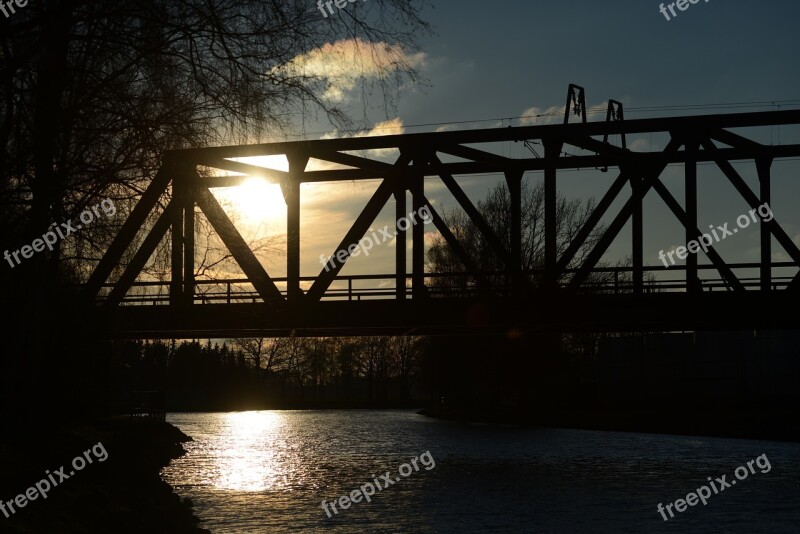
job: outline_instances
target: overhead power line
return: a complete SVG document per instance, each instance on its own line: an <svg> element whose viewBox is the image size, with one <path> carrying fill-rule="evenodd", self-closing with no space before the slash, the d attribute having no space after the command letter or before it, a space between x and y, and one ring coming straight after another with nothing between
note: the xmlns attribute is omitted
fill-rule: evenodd
<svg viewBox="0 0 800 534"><path fill-rule="evenodd" d="M692 104L653 106L625 107L626 113L643 113L652 112L716 110L725 109L760 108L768 107L775 108L786 106L800 106L800 99L787 100L755 101L720 103ZM538 114L466 120L460 120L403 125L406 130L414 128L425 128L443 126L453 126L467 124L494 123L506 123L510 126L513 121L518 121L543 118L563 116L563 108ZM378 126L373 128L364 129L336 130L338 134L350 135L395 128L391 126ZM330 131L306 132L305 135L289 136L305 139L309 136L330 134ZM607 109L593 109L589 107L586 111L587 115L605 114Z"/></svg>

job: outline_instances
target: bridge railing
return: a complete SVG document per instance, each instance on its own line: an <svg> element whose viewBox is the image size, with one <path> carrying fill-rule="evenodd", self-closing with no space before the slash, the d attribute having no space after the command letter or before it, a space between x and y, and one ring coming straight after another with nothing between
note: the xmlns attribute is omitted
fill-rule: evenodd
<svg viewBox="0 0 800 534"><path fill-rule="evenodd" d="M514 280L522 279L528 288L535 288L543 278L544 271L530 270L515 275L507 271L483 272L478 274L485 284L479 284L474 273L459 272L451 273L425 273L425 295L434 298L454 298L484 295L508 296L520 294ZM339 275L322 297L326 301L353 301L398 298L395 274ZM194 304L225 304L262 302L260 295L246 279L231 278L211 280L199 280L195 281ZM579 289L579 293L600 294L625 294L634 292L631 267L606 267L593 269L593 274ZM677 266L667 268L660 266L646 266L643 293L686 292L685 267ZM122 300L122 305L166 305L170 304L169 281L141 281L133 283L130 291ZM746 290L757 291L761 289L758 263L730 264L732 270L741 272L739 279ZM785 289L792 280L796 266L793 262L772 263L773 275L770 290L775 291ZM704 292L732 291L727 281L719 277L701 277L698 289ZM412 276L408 275L403 293L404 298L413 299ZM286 295L287 278L272 278L282 295ZM306 291L317 277L301 277L301 287ZM702 265L697 267L700 273L717 271L713 265ZM102 303L113 284L107 284L97 303ZM776 275L783 270L785 275Z"/></svg>

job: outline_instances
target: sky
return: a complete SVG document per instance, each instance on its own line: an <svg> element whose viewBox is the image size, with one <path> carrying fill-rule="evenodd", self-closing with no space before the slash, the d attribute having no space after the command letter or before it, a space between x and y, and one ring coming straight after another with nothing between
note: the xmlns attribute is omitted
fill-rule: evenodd
<svg viewBox="0 0 800 534"><path fill-rule="evenodd" d="M585 87L588 106L605 109L609 97L624 102L627 119L800 108L800 75L798 65L800 3L789 0L760 2L702 0L667 20L655 1L506 1L490 2L445 0L423 13L436 33L420 36L421 50L401 52L417 69L424 83L403 86L395 109L386 109L373 100L365 111L376 134L495 127L561 121L561 117L531 118L539 113L562 112L569 83ZM301 275L313 276L321 269L319 255L330 256L376 187L378 182L351 182L335 185L304 185L301 230ZM332 44L330 49L311 51L298 61L331 74L328 96L360 118L365 112L361 93L353 74L343 73L352 62L346 43ZM716 167L703 165L699 171L700 228L731 222L750 209ZM655 192L645 199L645 265L661 265L657 252L686 244L682 229ZM772 212L795 242L800 246L800 216L796 207L798 162L791 161L774 164ZM617 174L589 172L559 174L558 192L570 198L600 198ZM716 245L727 261L758 261L759 231L755 224ZM341 274L392 273L394 266L394 246L388 241L375 247L369 257L351 257ZM759 141L769 143L800 142L800 128L782 127L749 132ZM439 179L429 178L424 187L434 206L451 209L457 206ZM480 200L498 178L485 176L458 180L474 203ZM319 118L308 117L297 127L310 138L343 136ZM612 263L630 254L630 231L626 227L603 258ZM682 167L670 167L662 178L679 202L683 202ZM285 214L277 207L261 231L265 235L283 232ZM664 138L629 138L633 150L663 149ZM273 255L262 259L270 274L284 276L285 258ZM754 169L749 163L735 166L757 191ZM394 207L391 202L372 228L390 225ZM499 148L508 156L526 156L520 144ZM627 198L627 188L605 217L606 224ZM773 261L789 260L779 245L773 245ZM541 180L541 173L527 173L526 181ZM366 70L368 78L382 72L380 67ZM425 238L429 240L437 233L430 224ZM604 113L590 116L588 120L604 120ZM335 48L343 52L336 61ZM274 198L278 186L270 186ZM700 263L708 263L701 253Z"/></svg>

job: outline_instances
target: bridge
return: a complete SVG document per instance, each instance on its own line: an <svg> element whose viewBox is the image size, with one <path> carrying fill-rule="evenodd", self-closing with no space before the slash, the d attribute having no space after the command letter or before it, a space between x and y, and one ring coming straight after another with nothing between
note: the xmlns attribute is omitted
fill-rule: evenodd
<svg viewBox="0 0 800 534"><path fill-rule="evenodd" d="M168 152L159 170L82 289L100 333L117 337L178 338L306 335L433 334L603 331L798 328L798 318L785 310L797 300L800 283L800 251L776 218L760 223L760 262L727 263L711 244L707 249L708 264L699 264L697 254L689 254L683 266L646 265L644 255L644 199L650 192L659 196L685 231L686 244L704 234L698 225L698 164L714 163L750 208L771 202L772 162L800 157L800 144L767 144L754 140L753 129L800 124L800 110L623 120L620 104L611 100L606 122L568 123L570 100L564 124L558 124L204 148ZM377 180L380 184L331 254L332 267L313 276L300 276L301 183ZM236 186L253 177L280 184L287 206L285 278L270 276L210 190ZM340 272L350 255L335 252L350 250L365 236L383 208L393 199L397 222L408 215L407 196L415 213L426 207L436 229L465 267L461 272L425 272L424 225L397 225L394 273L342 276ZM556 216L558 181L564 171L599 169L617 174L586 222L559 253ZM425 193L433 179L442 182L503 263L501 271L481 272ZM523 270L521 187L525 173L537 171L544 175L544 263L536 270ZM503 176L510 196L510 245L503 242L460 186L457 178L490 176ZM244 274L243 278L196 279L196 211L200 209ZM137 280L155 249L169 237L171 249L170 277L166 282ZM600 260L627 224L631 224L630 266L599 267ZM626 146L626 136L655 134L666 139L664 150L637 151ZM680 203L661 180L668 166L682 166L685 193ZM241 161L256 156L284 156L289 163L286 172ZM754 192L734 165L740 161L754 164L759 186ZM510 157L500 148L511 141L531 147L531 157ZM610 221L577 265L575 259L605 217ZM790 261L773 262L773 239L781 246ZM119 275L110 279L127 251L132 254ZM609 208L624 200L616 214ZM608 141L619 135L619 146Z"/></svg>

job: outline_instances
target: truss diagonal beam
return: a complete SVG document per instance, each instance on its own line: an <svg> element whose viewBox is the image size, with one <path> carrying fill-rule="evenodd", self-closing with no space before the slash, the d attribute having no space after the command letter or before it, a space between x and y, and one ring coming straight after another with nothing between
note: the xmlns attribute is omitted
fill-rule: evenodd
<svg viewBox="0 0 800 534"><path fill-rule="evenodd" d="M442 218L434 208L426 196L423 201L431 215L434 225L451 248L469 271L476 273L475 278L479 286L488 289L490 286L485 278L479 274L480 270L469 255L463 248Z"/></svg>
<svg viewBox="0 0 800 534"><path fill-rule="evenodd" d="M306 294L307 299L311 301L319 301L327 290L347 260L341 261L336 257L339 251L347 251L359 242L397 188L396 181L386 178L379 186L334 252L330 260L333 266L327 269L323 268ZM393 176L399 168L407 166L411 158L402 153L394 165L390 165Z"/></svg>
<svg viewBox="0 0 800 534"><path fill-rule="evenodd" d="M747 203L754 209L758 208L761 204L759 199L729 162L720 158L714 158L717 165L727 177ZM796 263L800 266L800 251L774 217L768 222L761 223L768 225L773 235L776 239ZM703 143L704 149L715 155L718 149L710 140Z"/></svg>
<svg viewBox="0 0 800 534"><path fill-rule="evenodd" d="M501 242L491 227L473 204L466 194L456 181L453 176L445 172L441 172L439 175L443 182L454 197L470 218L476 225L489 243L492 248L496 251L507 267L512 268L513 262L511 255ZM437 165L442 163L434 153L430 158L431 162Z"/></svg>
<svg viewBox="0 0 800 534"><path fill-rule="evenodd" d="M347 233L333 253L329 262L333 265L323 269L319 274L307 293L308 300L319 301L336 276L349 258L350 247L357 245L392 195L394 186L390 179L385 179L380 185ZM344 260L339 260L338 255L339 251L346 251L347 255Z"/></svg>
<svg viewBox="0 0 800 534"><path fill-rule="evenodd" d="M147 236L119 279L114 286L106 301L106 305L115 305L120 302L132 285L136 278L144 267L158 245L166 234L172 222L172 212L176 207L174 201L171 201L151 229Z"/></svg>
<svg viewBox="0 0 800 534"><path fill-rule="evenodd" d="M285 299L247 244L212 194L205 188L199 187L197 191L196 200L197 204L206 216L247 277L261 297L267 303L285 303Z"/></svg>
<svg viewBox="0 0 800 534"><path fill-rule="evenodd" d="M659 179L655 181L653 187L683 226L694 233L693 239L699 238L703 233L697 227L689 228L690 224L689 219L687 214L674 197ZM707 245L707 255L719 272L735 290L744 291L744 287L737 277L711 245Z"/></svg>
<svg viewBox="0 0 800 534"><path fill-rule="evenodd" d="M90 276L84 288L87 298L93 298L97 296L101 286L108 278L112 271L120 262L123 255L155 206L167 188L172 178L173 166L167 164L160 169L134 208L110 246Z"/></svg>
<svg viewBox="0 0 800 534"><path fill-rule="evenodd" d="M601 238L596 244L570 282L568 287L575 289L580 286L619 233L624 225L632 216L637 203L641 201L667 166L669 155L677 151L681 144L673 136L664 151L662 160L652 168L645 171L645 178L639 189L638 194L634 193L620 211Z"/></svg>
<svg viewBox="0 0 800 534"><path fill-rule="evenodd" d="M573 239L557 264L557 274L561 274L567 269L577 253L584 244L593 230L597 227L600 221L624 187L628 180L628 174L623 169L620 173L604 196L595 208L586 222Z"/></svg>

